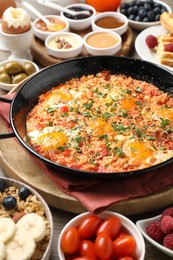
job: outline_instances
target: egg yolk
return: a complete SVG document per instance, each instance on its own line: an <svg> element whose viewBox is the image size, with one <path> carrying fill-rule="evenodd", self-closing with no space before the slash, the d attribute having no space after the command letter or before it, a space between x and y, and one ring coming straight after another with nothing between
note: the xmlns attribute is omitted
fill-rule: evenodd
<svg viewBox="0 0 173 260"><path fill-rule="evenodd" d="M126 98L121 101L121 107L124 109L129 111L130 110L135 108L135 99L132 97L128 98L126 100Z"/></svg>
<svg viewBox="0 0 173 260"><path fill-rule="evenodd" d="M173 111L170 109L165 108L161 109L160 111L158 111L157 115L158 113L158 116L164 119L173 120Z"/></svg>
<svg viewBox="0 0 173 260"><path fill-rule="evenodd" d="M91 129L92 129L93 133L97 135L110 134L111 134L111 133L113 130L113 128L110 123L101 118L97 118L95 121L91 121L89 124Z"/></svg>
<svg viewBox="0 0 173 260"><path fill-rule="evenodd" d="M62 147L66 145L68 140L66 135L64 133L60 132L53 132L51 133L45 133L39 136L37 140L39 141L37 142L42 144L40 145L42 145L44 150L54 150L58 148L58 147Z"/></svg>
<svg viewBox="0 0 173 260"><path fill-rule="evenodd" d="M129 143L128 146L126 153L126 155L130 157L133 161L140 162L145 161L154 154L153 153L153 152L150 147L147 146L147 144L139 142L140 141L134 141L133 143Z"/></svg>

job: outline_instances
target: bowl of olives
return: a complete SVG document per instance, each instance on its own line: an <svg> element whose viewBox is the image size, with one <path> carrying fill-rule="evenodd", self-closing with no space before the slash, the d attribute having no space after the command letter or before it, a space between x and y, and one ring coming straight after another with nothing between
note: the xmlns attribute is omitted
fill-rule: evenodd
<svg viewBox="0 0 173 260"><path fill-rule="evenodd" d="M151 26L159 25L160 23L160 15L164 12L172 13L172 10L170 6L164 2L159 0L122 0L121 4L118 9L117 11L123 14L127 17L129 22L129 26L133 29L139 31L141 31Z"/></svg>
<svg viewBox="0 0 173 260"><path fill-rule="evenodd" d="M29 60L21 59L15 59L13 60L7 60L0 62L0 88L4 90L9 91L24 80L25 80L32 75L38 72L39 71L39 67L33 62Z"/></svg>

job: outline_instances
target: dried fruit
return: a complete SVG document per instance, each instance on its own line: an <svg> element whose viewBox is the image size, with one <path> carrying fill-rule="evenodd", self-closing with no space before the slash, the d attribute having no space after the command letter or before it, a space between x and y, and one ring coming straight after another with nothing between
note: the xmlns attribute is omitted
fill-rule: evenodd
<svg viewBox="0 0 173 260"><path fill-rule="evenodd" d="M146 38L146 43L148 47L152 49L155 48L158 44L158 42L157 38L153 35L148 35Z"/></svg>

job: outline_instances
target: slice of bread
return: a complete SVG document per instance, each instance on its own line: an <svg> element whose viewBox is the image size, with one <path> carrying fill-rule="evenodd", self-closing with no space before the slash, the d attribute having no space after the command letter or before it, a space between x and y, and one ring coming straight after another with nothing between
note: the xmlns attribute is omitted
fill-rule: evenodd
<svg viewBox="0 0 173 260"><path fill-rule="evenodd" d="M163 34L159 37L158 38L157 54L159 59L160 63L166 65L173 67L173 52L171 51L165 51L165 46L168 44L173 44L173 34L169 33L171 34Z"/></svg>

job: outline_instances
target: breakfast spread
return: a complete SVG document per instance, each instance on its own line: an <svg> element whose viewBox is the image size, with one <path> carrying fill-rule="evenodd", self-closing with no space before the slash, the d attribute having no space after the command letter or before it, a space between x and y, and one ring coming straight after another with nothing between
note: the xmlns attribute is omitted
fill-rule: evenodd
<svg viewBox="0 0 173 260"><path fill-rule="evenodd" d="M32 194L30 190L27 187L23 186L19 188L15 186L7 186L3 179L0 179L0 245L0 259L8 260L25 259L42 259L42 257L48 244L50 236L50 229L48 221L46 217L44 209L41 203L36 196Z"/></svg>
<svg viewBox="0 0 173 260"><path fill-rule="evenodd" d="M31 27L31 21L30 17L25 10L21 8L18 8L8 7L3 14L2 19L2 30L4 33L11 34L19 34L27 32Z"/></svg>
<svg viewBox="0 0 173 260"><path fill-rule="evenodd" d="M95 75L82 76L81 78L74 78L53 88L39 97L39 101L27 116L26 125L27 137L28 143L37 153L50 160L64 166L84 171L97 172L106 172L111 173L137 170L149 167L158 164L167 160L173 156L173 148L172 131L169 130L173 127L173 99L169 94L165 93L152 84L121 75L113 75L103 71Z"/></svg>

